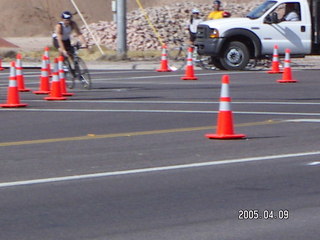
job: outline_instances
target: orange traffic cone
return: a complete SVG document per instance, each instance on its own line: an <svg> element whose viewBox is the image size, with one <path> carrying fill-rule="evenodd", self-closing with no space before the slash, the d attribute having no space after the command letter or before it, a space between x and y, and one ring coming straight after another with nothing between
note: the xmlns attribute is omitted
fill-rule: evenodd
<svg viewBox="0 0 320 240"><path fill-rule="evenodd" d="M164 44L162 48L162 52L161 63L160 69L155 70L158 72L169 72L173 71L169 68L168 64L167 55L167 46Z"/></svg>
<svg viewBox="0 0 320 240"><path fill-rule="evenodd" d="M66 100L67 98L62 96L61 89L61 84L59 80L58 72L56 71L54 71L53 74L51 86L51 89L50 96L48 97L43 98L46 100ZM54 69L56 69L56 66L54 66ZM53 64L56 65L56 64L57 63Z"/></svg>
<svg viewBox="0 0 320 240"><path fill-rule="evenodd" d="M30 90L31 89L26 89L25 87L23 71L22 62L22 58L21 54L17 54L16 61L16 77L18 85L18 88L19 92L29 92Z"/></svg>
<svg viewBox="0 0 320 240"><path fill-rule="evenodd" d="M18 90L16 77L15 62L11 62L10 70L9 85L8 90L7 103L3 104L0 105L0 107L7 108L25 107L29 104L21 103L20 102L19 92Z"/></svg>
<svg viewBox="0 0 320 240"><path fill-rule="evenodd" d="M229 96L229 77L228 75L224 75L222 79L222 82L221 93L219 110L218 119L217 130L216 134L206 134L205 136L210 139L236 139L243 138L246 136L243 134L234 134L233 121L233 115L232 113L230 103L231 105L231 99Z"/></svg>
<svg viewBox="0 0 320 240"><path fill-rule="evenodd" d="M0 57L0 71L3 71L4 69L2 66L2 59Z"/></svg>
<svg viewBox="0 0 320 240"><path fill-rule="evenodd" d="M52 76L51 69L50 59L49 52L49 47L45 47L44 52L44 56L46 56L46 61L48 72L48 76L50 77Z"/></svg>
<svg viewBox="0 0 320 240"><path fill-rule="evenodd" d="M75 94L73 93L68 93L67 90L66 83L65 74L63 66L64 58L63 56L59 56L58 61L58 65L59 77L61 85L61 92L63 96L72 96Z"/></svg>
<svg viewBox="0 0 320 240"><path fill-rule="evenodd" d="M32 93L37 94L46 94L50 93L49 78L48 71L47 67L46 56L43 55L42 60L41 74L40 79L40 86L38 91L35 91Z"/></svg>
<svg viewBox="0 0 320 240"><path fill-rule="evenodd" d="M274 45L273 59L272 62L272 69L266 73L273 74L283 73L282 72L281 70L280 72L280 67L279 67L280 65L278 51L278 45Z"/></svg>
<svg viewBox="0 0 320 240"><path fill-rule="evenodd" d="M193 55L193 48L191 47L188 48L187 65L185 70L185 76L180 78L183 80L196 80L198 79L194 74L193 57L192 59Z"/></svg>
<svg viewBox="0 0 320 240"><path fill-rule="evenodd" d="M290 59L290 49L286 49L285 53L284 70L282 77L282 79L278 80L277 81L277 82L282 83L295 83L298 81L292 79L292 73L290 65L291 60Z"/></svg>

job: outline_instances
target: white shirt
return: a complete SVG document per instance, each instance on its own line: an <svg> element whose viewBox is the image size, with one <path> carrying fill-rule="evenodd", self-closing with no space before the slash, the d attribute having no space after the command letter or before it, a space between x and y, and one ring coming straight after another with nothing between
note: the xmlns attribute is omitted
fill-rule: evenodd
<svg viewBox="0 0 320 240"><path fill-rule="evenodd" d="M66 26L64 23L65 22L59 22L60 26L61 24L62 30L62 40L65 40L63 41L70 39L70 35L72 31L72 29L71 25ZM51 36L55 38L57 37L57 34L55 33Z"/></svg>
<svg viewBox="0 0 320 240"><path fill-rule="evenodd" d="M294 11L290 12L284 17L285 21L299 21L300 19L298 14Z"/></svg>
<svg viewBox="0 0 320 240"><path fill-rule="evenodd" d="M189 29L192 33L196 33L197 31L197 26L204 20L200 19L193 19L193 20L192 24L189 24Z"/></svg>

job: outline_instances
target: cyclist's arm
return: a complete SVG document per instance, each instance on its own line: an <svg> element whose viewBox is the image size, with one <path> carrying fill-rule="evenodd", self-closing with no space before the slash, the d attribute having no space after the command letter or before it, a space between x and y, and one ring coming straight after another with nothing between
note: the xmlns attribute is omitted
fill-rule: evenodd
<svg viewBox="0 0 320 240"><path fill-rule="evenodd" d="M80 30L76 22L73 22L73 29L75 32L77 36L80 40L83 46L83 47L87 47L87 43Z"/></svg>

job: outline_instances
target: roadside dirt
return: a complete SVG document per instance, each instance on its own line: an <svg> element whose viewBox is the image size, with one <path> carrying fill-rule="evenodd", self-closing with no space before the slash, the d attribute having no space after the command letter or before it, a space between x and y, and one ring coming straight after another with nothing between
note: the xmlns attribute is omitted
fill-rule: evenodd
<svg viewBox="0 0 320 240"><path fill-rule="evenodd" d="M12 43L10 40L8 41L2 38L0 38L0 48L18 48L18 46Z"/></svg>
<svg viewBox="0 0 320 240"><path fill-rule="evenodd" d="M3 39L5 41L0 41L0 48L18 48L15 50L24 51L35 51L40 50L47 46L51 46L52 45L51 41L52 41L50 37L11 37Z"/></svg>

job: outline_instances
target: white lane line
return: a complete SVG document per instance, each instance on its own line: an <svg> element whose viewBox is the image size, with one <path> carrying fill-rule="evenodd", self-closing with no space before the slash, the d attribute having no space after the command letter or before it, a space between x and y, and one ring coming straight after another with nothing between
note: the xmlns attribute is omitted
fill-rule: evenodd
<svg viewBox="0 0 320 240"><path fill-rule="evenodd" d="M0 183L0 188L19 186L26 185L40 184L58 182L63 182L67 181L88 179L115 176L146 173L166 171L184 169L204 167L211 166L229 164L233 164L250 162L271 160L278 159L291 158L307 156L316 155L320 155L320 151L316 151L314 152L295 153L289 154L285 154L266 156L247 158L234 159L213 161L208 162L185 164L168 166L149 168L136 169L119 171L107 172L88 174L70 176L51 178L38 179L21 181L10 182L6 182Z"/></svg>
<svg viewBox="0 0 320 240"><path fill-rule="evenodd" d="M181 77L181 74L166 74L164 75L157 75L139 76L131 76L133 77L125 76L118 77L104 78L95 78L91 79L94 81L99 80L104 80L108 81L115 80L120 80L124 81L132 79L151 79L160 78L177 77ZM214 73L198 73L197 75L201 76L205 76L220 75L223 73L216 72ZM25 74L25 77L38 77L40 76L40 72L39 70L39 74ZM91 73L91 75L98 75L110 73L112 72L93 72L95 73ZM138 71L136 72L143 73L139 71ZM120 72L123 73L127 73L125 72ZM182 83L181 81L178 83ZM238 75L240 73L239 71ZM219 81L221 80L219 79L218 79ZM233 74L235 74L234 72ZM151 72L152 74L152 71Z"/></svg>
<svg viewBox="0 0 320 240"><path fill-rule="evenodd" d="M99 69L89 69L90 71L90 75L94 75L109 74L113 74L120 73L125 74L126 72L129 73L152 73L152 70L121 70L123 71L119 70L105 70L105 69L100 71ZM24 69L24 75L25 77L40 76L41 71L40 67L38 71L27 71L27 69ZM7 76L10 74L8 73L0 73L0 76Z"/></svg>
<svg viewBox="0 0 320 240"><path fill-rule="evenodd" d="M291 120L284 120L287 122L307 122L316 123L320 123L320 119L293 119Z"/></svg>
<svg viewBox="0 0 320 240"><path fill-rule="evenodd" d="M306 165L313 166L320 165L320 161L317 161L309 163Z"/></svg>
<svg viewBox="0 0 320 240"><path fill-rule="evenodd" d="M166 74L164 75L157 75L143 76L129 77L125 76L119 77L113 78L115 77L107 78L97 78L91 79L94 81L92 82L109 81L119 81L116 83L122 83L120 82L128 83L128 80L140 79L144 79L151 80L158 78L168 78L177 77L177 79L181 77L181 74ZM178 82L179 81L174 82L171 80L169 80L171 84L191 84L195 85L208 84L208 82L203 83L194 81L190 81ZM214 72L212 73L198 73L197 76L208 76L221 75L225 73L220 72ZM236 74L245 74L245 72L231 72L233 73L228 73L229 75ZM150 82L153 84L168 84L168 82ZM215 80L219 83L221 82L220 78L218 79L213 79ZM140 84L146 82L131 82Z"/></svg>
<svg viewBox="0 0 320 240"><path fill-rule="evenodd" d="M123 76L125 77L98 78L94 78L91 80L95 83L96 82L113 82L119 84L129 84L127 83L134 84L146 84L145 80L140 82L136 81L132 82L131 80L139 80L137 79L146 80L153 80L159 78L181 77L181 74L176 74L174 75L155 75L145 76L129 77ZM160 82L148 82L148 83L156 85L173 85L177 84L182 85L180 84L189 85L203 85L210 84L207 82L203 82L185 81L183 82L173 81L169 79L168 80L167 82L162 81ZM200 73L196 75L203 76L207 76L220 75L223 73ZM37 84L40 82L37 80L35 80L31 82L28 82L28 84ZM25 75L26 79L32 76L33 75ZM220 79L216 79L218 83L219 81L220 83ZM34 76L39 77L39 74ZM7 87L8 84L3 85Z"/></svg>
<svg viewBox="0 0 320 240"><path fill-rule="evenodd" d="M90 71L90 75L94 75L109 74L115 74L119 73L124 74L127 72L128 73L147 73L149 72L150 74L150 71L140 71L136 70L120 71L111 71L113 70L107 71L96 71L92 70L94 71ZM40 76L41 70L40 72L40 68L38 72L28 72L24 71L24 75L25 77L29 77ZM8 75L7 73L6 76Z"/></svg>
<svg viewBox="0 0 320 240"><path fill-rule="evenodd" d="M145 76L129 77L125 77L127 76L116 78L118 79L122 79L126 78L130 79L143 78L158 78L177 77L181 77L181 73L183 76L184 72L183 70L179 71L176 71L172 73L167 73L163 75L160 75L155 72L155 70L144 71L134 70L135 71L128 70L128 71L108 72L109 71L101 72L90 72L91 75L98 75L112 73L122 73L122 74L135 72L137 73L141 73L145 72L147 73L151 73L150 76ZM221 75L225 74L225 72L221 72L217 71L218 72L197 73L197 75L202 76ZM232 75L237 74L251 74L255 72L245 72L241 71L239 72L229 72L228 74Z"/></svg>
<svg viewBox="0 0 320 240"><path fill-rule="evenodd" d="M198 101L144 101L138 100L134 101L126 100L74 100L70 99L70 102L68 99L68 103L115 103L119 104L123 103L134 104L142 104L140 103L147 104L205 104L220 103L217 101L208 101L206 102L202 101L196 102ZM43 100L27 100L30 102L43 102ZM56 103L62 103L62 101L58 102Z"/></svg>
<svg viewBox="0 0 320 240"><path fill-rule="evenodd" d="M15 108L17 109L11 109L7 108L9 109L0 109L0 111L20 111L39 112L113 112L128 113L132 112L141 113L214 113L218 111L202 111L182 110L136 110L126 109L122 110L114 109L30 109L32 108L21 109Z"/></svg>
<svg viewBox="0 0 320 240"><path fill-rule="evenodd" d="M11 108L13 109L6 108L2 108L4 109L0 109L0 111L15 111L19 112L23 111L28 112L108 112L129 113L133 112L138 113L186 113L209 114L216 113L219 111L210 111L190 110L167 110L163 109L155 110L149 109L151 110L146 110L140 109L142 110L122 109L40 109L24 108L26 109L18 108ZM273 115L296 116L320 116L320 113L302 113L294 112L296 113L290 112L250 112L238 111L234 111L232 112L237 114L254 115Z"/></svg>
<svg viewBox="0 0 320 240"><path fill-rule="evenodd" d="M118 104L124 103L135 104L137 103L142 104L140 103L147 104L215 104L220 102L218 101L164 101L158 100L160 101L155 101L129 100L74 100L70 99L67 103L120 103ZM320 105L320 103L310 103L300 102L240 102L234 101L236 102L232 102L232 104L246 104L253 105L257 104L280 105ZM27 100L30 102L43 102L43 100ZM60 101L56 103L64 103L66 102Z"/></svg>
<svg viewBox="0 0 320 240"><path fill-rule="evenodd" d="M109 70L109 71L104 69L100 71L98 70L100 69L89 69L90 73L90 75L94 75L109 74L114 74L119 73L123 74L128 73L149 73L153 71L151 70L131 70L131 69L119 71L117 70L118 71L113 70Z"/></svg>

